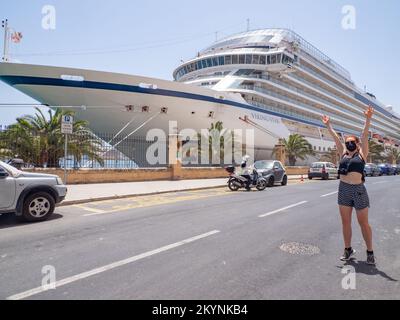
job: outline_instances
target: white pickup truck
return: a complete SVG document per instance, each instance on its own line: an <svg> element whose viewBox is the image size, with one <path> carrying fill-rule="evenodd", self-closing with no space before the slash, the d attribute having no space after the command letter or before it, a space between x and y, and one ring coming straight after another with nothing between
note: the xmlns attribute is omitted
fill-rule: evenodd
<svg viewBox="0 0 400 320"><path fill-rule="evenodd" d="M55 175L32 173L21 171L1 161L0 162L0 213L7 213L12 212L22 219L29 222L34 222L47 220L53 213L56 205L64 200L67 193L67 188L59 177Z"/></svg>

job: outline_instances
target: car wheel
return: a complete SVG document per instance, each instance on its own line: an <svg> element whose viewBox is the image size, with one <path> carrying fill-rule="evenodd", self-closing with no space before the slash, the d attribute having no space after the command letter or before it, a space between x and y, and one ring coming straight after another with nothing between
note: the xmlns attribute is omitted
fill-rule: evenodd
<svg viewBox="0 0 400 320"><path fill-rule="evenodd" d="M267 187L268 186L269 187L273 187L275 183L275 181L274 177L271 176L268 181Z"/></svg>
<svg viewBox="0 0 400 320"><path fill-rule="evenodd" d="M55 208L55 201L53 197L49 194L45 192L38 192L30 195L24 200L22 216L23 220L30 222L35 222L44 221L48 219L53 213Z"/></svg>
<svg viewBox="0 0 400 320"><path fill-rule="evenodd" d="M238 183L234 183L237 181L234 181L233 179L228 182L228 186L230 190L235 192L239 190L240 187L236 184Z"/></svg>
<svg viewBox="0 0 400 320"><path fill-rule="evenodd" d="M267 187L267 181L266 183L265 179L261 179L257 181L257 185L256 186L257 190L262 191L264 191Z"/></svg>
<svg viewBox="0 0 400 320"><path fill-rule="evenodd" d="M322 178L322 180L329 180L329 175L324 175Z"/></svg>
<svg viewBox="0 0 400 320"><path fill-rule="evenodd" d="M288 182L288 177L285 175L283 179L281 184L282 186L286 186Z"/></svg>
<svg viewBox="0 0 400 320"><path fill-rule="evenodd" d="M314 178L310 176L309 175L308 179L311 180Z"/></svg>

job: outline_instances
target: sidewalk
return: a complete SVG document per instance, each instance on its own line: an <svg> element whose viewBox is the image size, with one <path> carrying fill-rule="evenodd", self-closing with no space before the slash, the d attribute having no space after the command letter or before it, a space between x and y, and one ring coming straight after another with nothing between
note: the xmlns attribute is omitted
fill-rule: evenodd
<svg viewBox="0 0 400 320"><path fill-rule="evenodd" d="M223 178L219 179L207 179L191 180L169 181L153 181L139 182L117 183L97 184L75 185L68 185L68 193L66 199L61 205L63 206L82 203L138 196L182 191L208 189L227 186L228 178ZM302 176L289 176L289 180L299 180Z"/></svg>

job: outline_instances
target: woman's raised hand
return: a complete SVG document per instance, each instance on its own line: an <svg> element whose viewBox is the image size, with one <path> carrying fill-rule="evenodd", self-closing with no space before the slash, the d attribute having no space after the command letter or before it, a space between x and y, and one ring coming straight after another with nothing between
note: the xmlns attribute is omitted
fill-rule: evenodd
<svg viewBox="0 0 400 320"><path fill-rule="evenodd" d="M330 117L326 115L325 114L322 118L323 123L328 126L330 125Z"/></svg>
<svg viewBox="0 0 400 320"><path fill-rule="evenodd" d="M369 106L367 110L364 113L367 118L370 119L373 117L374 112L374 108L371 106Z"/></svg>

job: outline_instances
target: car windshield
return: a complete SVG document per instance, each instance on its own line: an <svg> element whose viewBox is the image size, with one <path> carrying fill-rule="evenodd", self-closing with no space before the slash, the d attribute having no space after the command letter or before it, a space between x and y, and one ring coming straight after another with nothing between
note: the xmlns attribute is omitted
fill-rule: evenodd
<svg viewBox="0 0 400 320"><path fill-rule="evenodd" d="M322 163L314 163L313 165L312 163L312 168L323 168L324 166L324 164Z"/></svg>
<svg viewBox="0 0 400 320"><path fill-rule="evenodd" d="M21 173L21 171L1 161L0 162L0 166L4 168L7 171L14 177L18 177Z"/></svg>
<svg viewBox="0 0 400 320"><path fill-rule="evenodd" d="M272 161L258 161L256 162L255 162L254 166L257 170L262 169L272 169L273 167L274 162Z"/></svg>

